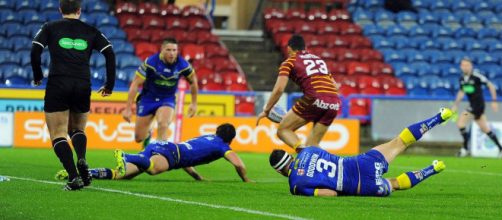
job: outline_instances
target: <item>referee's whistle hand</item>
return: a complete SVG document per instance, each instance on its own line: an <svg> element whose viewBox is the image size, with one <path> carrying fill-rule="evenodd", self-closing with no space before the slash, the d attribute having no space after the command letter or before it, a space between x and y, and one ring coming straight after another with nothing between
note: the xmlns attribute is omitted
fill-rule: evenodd
<svg viewBox="0 0 502 220"><path fill-rule="evenodd" d="M40 86L42 84L42 80L38 80L40 81L32 81L32 86Z"/></svg>
<svg viewBox="0 0 502 220"><path fill-rule="evenodd" d="M104 88L106 87L101 87L98 91L98 93L100 93L102 97L106 97L111 95L112 93L112 91L108 89Z"/></svg>

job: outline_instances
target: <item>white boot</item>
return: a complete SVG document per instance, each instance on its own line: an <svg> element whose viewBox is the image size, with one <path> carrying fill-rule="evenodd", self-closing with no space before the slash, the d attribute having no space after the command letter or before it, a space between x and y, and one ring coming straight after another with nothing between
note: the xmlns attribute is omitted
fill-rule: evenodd
<svg viewBox="0 0 502 220"><path fill-rule="evenodd" d="M463 148L461 148L457 155L459 157L465 157L469 156L469 151Z"/></svg>

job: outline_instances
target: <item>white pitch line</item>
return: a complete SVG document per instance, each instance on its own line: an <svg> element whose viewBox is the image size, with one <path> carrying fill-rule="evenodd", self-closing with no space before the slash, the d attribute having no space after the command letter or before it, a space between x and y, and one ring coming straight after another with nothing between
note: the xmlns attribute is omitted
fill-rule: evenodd
<svg viewBox="0 0 502 220"><path fill-rule="evenodd" d="M474 174L480 175L495 176L502 176L502 174L500 173L483 172L477 171L462 170L448 169L448 167L442 172L448 172L457 173ZM421 168L405 166L394 166L394 167L402 169L421 169ZM390 167L392 167L391 165Z"/></svg>
<svg viewBox="0 0 502 220"><path fill-rule="evenodd" d="M225 209L234 211L264 216L274 217L295 220L307 220L304 218L290 215L282 214L277 214L268 212L249 209L233 206L218 205L200 202L190 201L152 195L137 193L126 191L97 187L93 187L91 186L86 189L90 189L107 192L121 194L138 197L166 201L185 204L192 205L201 206L218 209ZM41 183L59 185L64 185L64 183L42 180L21 177L9 176L5 176L9 178L21 180Z"/></svg>

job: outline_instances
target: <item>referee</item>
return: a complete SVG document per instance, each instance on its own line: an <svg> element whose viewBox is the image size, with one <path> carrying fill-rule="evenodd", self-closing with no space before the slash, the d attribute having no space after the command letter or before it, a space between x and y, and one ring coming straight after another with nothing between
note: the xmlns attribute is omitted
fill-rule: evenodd
<svg viewBox="0 0 502 220"><path fill-rule="evenodd" d="M100 51L106 57L106 83L98 91L103 97L111 95L114 86L115 76L115 56L111 44L103 34L95 28L79 20L81 13L81 0L59 0L60 8L63 19L46 23L40 28L33 41L31 53L31 63L33 71L35 85L40 85L43 77L41 66L41 55L45 47L49 48L51 60L47 85L45 91L44 106L45 118L52 142L53 149L69 175L69 181L63 189L67 190L77 190L89 185L91 181L85 156L86 152L87 138L84 132L90 108L91 89L89 60L93 49ZM73 154L67 139L68 134L76 152L78 161L75 166Z"/></svg>
<svg viewBox="0 0 502 220"><path fill-rule="evenodd" d="M464 139L463 146L458 154L459 157L465 157L469 155L468 148L469 135L466 129L467 122L473 118L482 131L496 144L499 149L499 157L502 157L502 147L499 142L495 133L491 130L486 117L484 113L485 109L485 104L482 86L486 84L491 94L492 100L491 104L494 112L498 111L496 88L486 77L479 73L479 71L474 69L472 62L469 58L463 58L460 65L463 75L459 80L460 80L461 89L458 91L452 110L456 111L459 104L466 94L469 102L469 107L461 113L457 123L457 125Z"/></svg>

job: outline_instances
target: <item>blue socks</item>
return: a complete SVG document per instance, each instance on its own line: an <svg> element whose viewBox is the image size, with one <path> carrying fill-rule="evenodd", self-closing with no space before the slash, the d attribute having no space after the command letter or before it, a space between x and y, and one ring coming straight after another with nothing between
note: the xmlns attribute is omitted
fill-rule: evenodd
<svg viewBox="0 0 502 220"><path fill-rule="evenodd" d="M433 117L417 123L411 125L404 129L399 135L401 139L402 139L406 146L408 146L413 143L414 143L418 140L428 131L437 125L443 122L444 121L441 117L441 116L440 112Z"/></svg>

